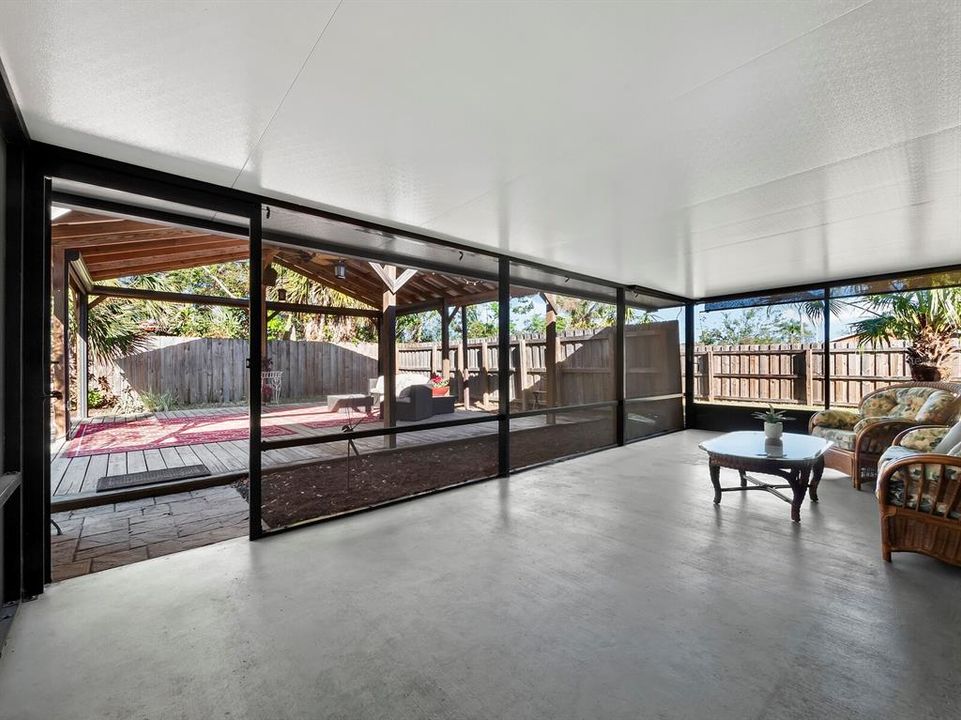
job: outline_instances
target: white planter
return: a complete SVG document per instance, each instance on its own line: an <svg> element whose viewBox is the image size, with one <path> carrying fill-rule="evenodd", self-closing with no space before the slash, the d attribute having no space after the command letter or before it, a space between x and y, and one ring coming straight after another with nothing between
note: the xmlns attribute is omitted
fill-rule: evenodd
<svg viewBox="0 0 961 720"><path fill-rule="evenodd" d="M765 422L764 427L765 437L770 440L778 440L782 437L783 431L783 423L779 422L775 423Z"/></svg>

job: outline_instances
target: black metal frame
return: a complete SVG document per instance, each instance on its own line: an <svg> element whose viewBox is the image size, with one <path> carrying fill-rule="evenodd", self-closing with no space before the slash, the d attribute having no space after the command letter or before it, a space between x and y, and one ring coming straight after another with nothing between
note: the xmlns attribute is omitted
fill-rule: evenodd
<svg viewBox="0 0 961 720"><path fill-rule="evenodd" d="M620 315L624 316L624 286L619 284L430 235L235 190L40 143L28 146L23 189L25 199L24 246L44 248L23 258L24 276L43 278L43 282L24 287L24 308L44 307L43 323L24 323L23 388L33 401L23 403L22 419L26 437L45 438L50 404L41 401L48 383L47 372L49 353L49 304L44 301L50 291L49 254L49 206L51 202L200 228L250 239L250 287L261 285L262 242L280 242L342 253L343 249L333 243L320 243L263 229L263 204L422 241L495 259L498 264L499 331L505 338L509 332L511 262L616 290ZM50 500L49 489L48 445L37 440L24 447L24 507L28 514L24 529L25 587L28 594L39 594L50 575L47 524ZM260 372L261 368L260 329L262 302L259 292L252 292L249 299L251 342L249 402L251 417L249 470L250 484L250 536L253 540L265 534L261 524L260 487L262 452L303 441L264 441L261 432ZM60 178L249 219L247 228L151 208L142 208L121 202L52 191L51 178ZM509 412L509 373L499 373L499 412L479 417L409 426L354 431L349 438L384 436L476 423L498 422L498 465L501 476L511 473L509 454L510 419L527 415ZM618 441L623 439L623 402L614 401L549 409L553 411L584 410L594 407L617 407ZM478 271L419 259L413 265L450 273L478 276ZM412 259L374 251L364 259L379 259L409 265ZM630 286L650 296L681 304L685 299L655 290ZM499 343L499 367L510 368L510 350L507 343ZM344 434L314 437L302 444L347 441ZM617 340L616 374L621 377L623 369L623 341ZM567 289L561 280L550 289L576 296L587 296L579 289ZM517 284L526 287L532 284L523 278Z"/></svg>

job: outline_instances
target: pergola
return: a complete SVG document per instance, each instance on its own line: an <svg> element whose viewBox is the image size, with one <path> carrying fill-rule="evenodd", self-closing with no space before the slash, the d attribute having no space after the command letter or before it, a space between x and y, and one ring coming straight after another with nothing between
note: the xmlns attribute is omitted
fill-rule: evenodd
<svg viewBox="0 0 961 720"><path fill-rule="evenodd" d="M77 410L80 418L87 418L88 364L88 325L90 308L108 298L248 308L249 298L165 292L103 284L118 278L245 260L249 257L249 240L245 235L210 231L73 209L52 222L51 234L53 311L51 359L55 369L51 381L54 422L58 436L68 436L71 428L69 370L72 351L77 354ZM385 376L385 395L393 398L396 369L396 317L426 311L438 311L441 319L441 372L450 379L450 326L459 315L464 358L467 354L467 307L497 300L497 284L491 281L432 271L419 270L311 249L266 239L263 248L263 308L268 317L279 312L289 312L370 318L379 327L379 372ZM285 302L269 291L278 276L273 266L283 267L353 298L364 307L348 308ZM540 294L546 304L546 388L548 405L556 392L557 327L554 295L514 285L511 296ZM73 288L77 347L72 350L68 318L70 311L69 290ZM460 371L464 406L469 403L466 363ZM384 422L393 425L391 403L385 403ZM261 344L266 354L266 321ZM335 273L336 265L343 264L346 273Z"/></svg>

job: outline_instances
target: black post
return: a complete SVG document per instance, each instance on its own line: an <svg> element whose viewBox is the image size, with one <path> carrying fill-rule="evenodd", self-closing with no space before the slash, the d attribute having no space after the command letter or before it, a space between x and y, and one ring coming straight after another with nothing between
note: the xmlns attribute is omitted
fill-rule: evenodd
<svg viewBox="0 0 961 720"><path fill-rule="evenodd" d="M502 256L499 260L498 287L498 381L499 453L499 476L504 477L508 476L510 471L509 419L510 403L510 294L510 261Z"/></svg>
<svg viewBox="0 0 961 720"><path fill-rule="evenodd" d="M43 177L32 152L28 152L24 191L23 247L34 251L22 253L22 303L23 308L21 365L22 371L21 408L23 425L21 467L22 471L23 573L24 596L29 597L41 594L50 577L49 541L48 525L49 521L50 371L51 307L50 296L51 266L49 194L51 190L50 180ZM31 313L39 313L39 323Z"/></svg>
<svg viewBox="0 0 961 720"><path fill-rule="evenodd" d="M696 427L697 422L695 404L695 354L694 350L695 338L694 320L695 316L695 306L693 302L688 302L685 306L685 386L685 429Z"/></svg>
<svg viewBox="0 0 961 720"><path fill-rule="evenodd" d="M823 402L825 409L831 408L831 364L830 341L831 322L830 313L830 287L825 287L823 300L824 306L823 311L824 323L822 365L823 369Z"/></svg>
<svg viewBox="0 0 961 720"><path fill-rule="evenodd" d="M625 394L626 390L625 375L625 331L626 319L625 290L622 286L616 289L616 319L614 341L614 349L615 395L617 400L616 437L617 444L622 447L625 443L626 409Z"/></svg>
<svg viewBox="0 0 961 720"><path fill-rule="evenodd" d="M0 444L3 456L0 460L4 474L16 472L22 468L21 443L22 406L21 402L22 346L22 248L24 169L24 150L21 144L13 145L0 136L0 142L6 142L5 198L0 195L0 201L6 204L2 265L3 279L3 350L0 360L3 364L2 383L3 440ZM0 499L0 511L2 515L3 549L1 561L3 575L0 583L3 589L2 603L19 603L23 594L23 523L22 506L23 484L5 503Z"/></svg>
<svg viewBox="0 0 961 720"><path fill-rule="evenodd" d="M252 541L263 534L261 522L262 436L261 425L262 385L262 333L264 318L264 304L261 290L263 270L262 261L262 207L258 205L251 210L249 217L249 353L248 361L249 373L248 401L250 418L248 476L249 536Z"/></svg>

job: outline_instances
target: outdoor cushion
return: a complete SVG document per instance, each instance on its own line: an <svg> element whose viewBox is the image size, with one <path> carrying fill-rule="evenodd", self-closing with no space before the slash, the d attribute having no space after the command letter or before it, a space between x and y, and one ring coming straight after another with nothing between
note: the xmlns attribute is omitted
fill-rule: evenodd
<svg viewBox="0 0 961 720"><path fill-rule="evenodd" d="M950 431L947 427L932 427L930 428L919 428L908 431L902 438L900 442L901 446L912 451L923 452L939 452L944 453L954 445L952 444L941 450L936 450L942 440ZM961 436L958 441L961 442Z"/></svg>
<svg viewBox="0 0 961 720"><path fill-rule="evenodd" d="M886 502L891 505L905 507L905 494L904 485L906 476L908 480L907 505L908 509L917 509L920 480L923 471L928 483L920 500L920 510L928 513L938 498L943 467L945 480L948 485L936 507L936 512L943 515L947 504L945 500L951 497L956 483L961 481L961 468L950 465L943 466L938 463L917 463L900 468L889 480ZM879 461L879 474L883 471L884 467L894 461L915 456L924 453L902 445L893 446L884 451ZM961 457L961 443L959 443L944 454ZM951 518L961 518L961 508L949 514ZM920 429L911 433L918 433L937 429ZM880 498L880 484L876 491Z"/></svg>
<svg viewBox="0 0 961 720"><path fill-rule="evenodd" d="M943 437L933 449L933 452L941 454L946 453L957 445L961 443L961 420L951 427Z"/></svg>
<svg viewBox="0 0 961 720"><path fill-rule="evenodd" d="M854 431L842 429L819 426L815 426L811 432L814 435L832 441L838 448L853 451L856 434Z"/></svg>
<svg viewBox="0 0 961 720"><path fill-rule="evenodd" d="M831 409L818 412L814 416L811 424L815 427L821 426L829 428L850 429L860 420L860 416L856 411L843 409Z"/></svg>
<svg viewBox="0 0 961 720"><path fill-rule="evenodd" d="M896 392L892 390L888 390L876 394L864 400L859 409L861 417L875 417L888 415L890 410L895 407L898 403Z"/></svg>
<svg viewBox="0 0 961 720"><path fill-rule="evenodd" d="M916 414L915 418L919 424L944 424L952 421L957 414L958 406L958 400L954 394L943 390L934 390L927 398Z"/></svg>
<svg viewBox="0 0 961 720"><path fill-rule="evenodd" d="M900 388L895 391L896 394L897 404L884 414L892 417L908 419L914 420L930 395L934 392L930 387L920 387Z"/></svg>
<svg viewBox="0 0 961 720"><path fill-rule="evenodd" d="M887 448L882 454L878 462L879 472L889 463L907 457L911 457L917 455L920 451L901 445L895 445Z"/></svg>

